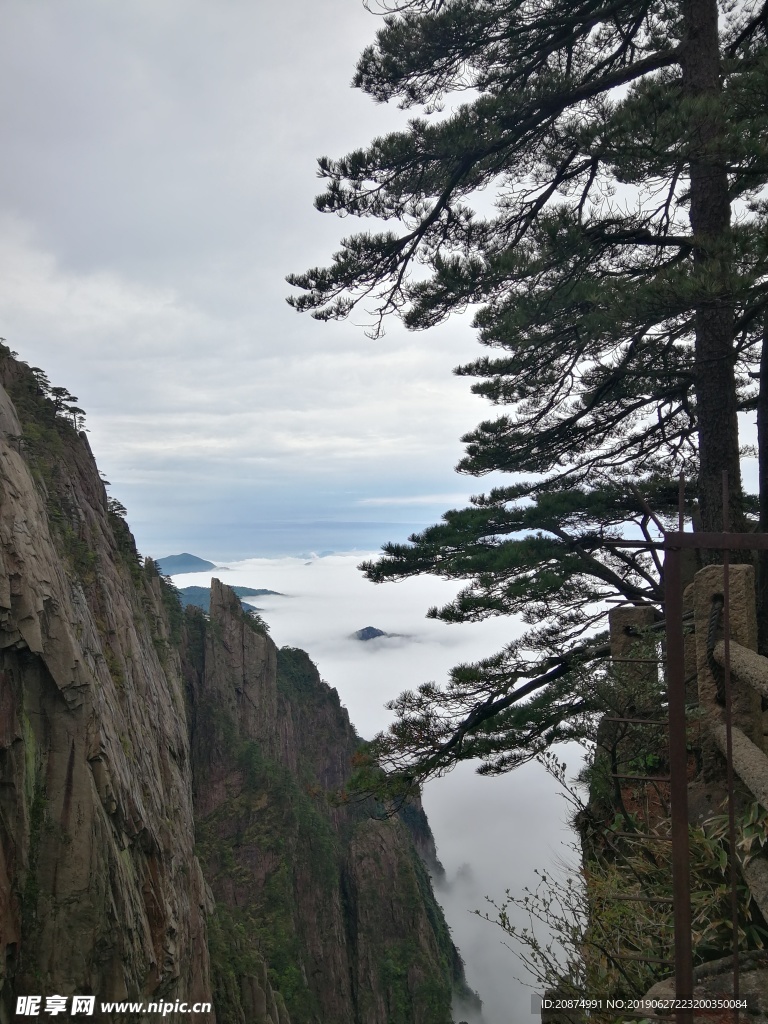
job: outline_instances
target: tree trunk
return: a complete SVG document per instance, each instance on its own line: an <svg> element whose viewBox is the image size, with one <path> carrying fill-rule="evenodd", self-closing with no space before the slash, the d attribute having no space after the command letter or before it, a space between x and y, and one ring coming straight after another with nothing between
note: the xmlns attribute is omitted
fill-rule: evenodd
<svg viewBox="0 0 768 1024"><path fill-rule="evenodd" d="M731 211L723 147L723 123L717 0L684 0L683 7L686 34L683 59L683 80L685 100L689 111L690 151L690 220L694 238L694 270L698 291L695 319L695 378L700 456L699 493L703 530L716 531L722 530L722 472L728 470L731 527L738 530L743 522L733 348L734 307L730 284L731 254Z"/></svg>

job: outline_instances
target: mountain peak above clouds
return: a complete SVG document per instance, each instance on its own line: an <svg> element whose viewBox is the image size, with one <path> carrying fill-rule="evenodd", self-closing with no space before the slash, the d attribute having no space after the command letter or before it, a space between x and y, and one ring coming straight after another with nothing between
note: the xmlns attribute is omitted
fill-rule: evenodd
<svg viewBox="0 0 768 1024"><path fill-rule="evenodd" d="M189 553L185 552L180 554L167 556L156 560L161 573L168 576L195 572L201 572L218 567L214 563Z"/></svg>

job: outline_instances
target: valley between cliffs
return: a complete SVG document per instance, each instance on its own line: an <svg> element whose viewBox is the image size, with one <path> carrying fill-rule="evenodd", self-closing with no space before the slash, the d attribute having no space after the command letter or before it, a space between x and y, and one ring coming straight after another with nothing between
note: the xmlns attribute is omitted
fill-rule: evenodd
<svg viewBox="0 0 768 1024"><path fill-rule="evenodd" d="M424 863L437 863L428 825L419 806L386 821L372 817L370 807L336 801L360 742L338 697L302 650L276 648L259 621L244 613L234 592L214 579L209 617L193 607L183 611L175 591L150 559L140 559L119 503L109 500L87 443L40 371L18 362L4 348L0 352L0 964L0 1024L14 1021L18 996L95 995L95 1019L122 1022L152 1017L99 1011L102 1001L211 1002L210 1013L170 1013L161 1019L239 1024L451 1024L451 1000L457 993L474 1004Z"/></svg>

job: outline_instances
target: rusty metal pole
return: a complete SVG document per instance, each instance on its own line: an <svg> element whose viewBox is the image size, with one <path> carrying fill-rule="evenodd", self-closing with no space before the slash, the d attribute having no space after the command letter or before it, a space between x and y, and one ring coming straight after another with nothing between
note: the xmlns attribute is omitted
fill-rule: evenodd
<svg viewBox="0 0 768 1024"><path fill-rule="evenodd" d="M732 739L732 723L733 719L730 665L730 552L726 547L723 551L723 623L725 716L726 736L726 780L728 800L729 872L732 923L733 995L736 1001L739 996L739 945L738 916L736 832L735 819L735 796ZM723 529L726 534L730 530L728 473L723 470L722 485L723 517ZM735 1024L739 1023L739 1009L737 1005L734 1015Z"/></svg>
<svg viewBox="0 0 768 1024"><path fill-rule="evenodd" d="M682 578L681 569L681 549L670 546L666 548L664 563L669 724L669 741L674 929L675 939L675 994L678 999L691 999L693 995L693 976L690 897L687 760ZM689 1009L676 1009L675 1016L676 1024L693 1024L693 1011Z"/></svg>

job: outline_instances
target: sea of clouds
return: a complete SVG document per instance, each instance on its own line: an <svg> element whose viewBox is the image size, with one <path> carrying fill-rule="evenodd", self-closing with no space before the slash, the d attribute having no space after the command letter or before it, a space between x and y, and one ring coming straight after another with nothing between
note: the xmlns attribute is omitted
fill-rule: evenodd
<svg viewBox="0 0 768 1024"><path fill-rule="evenodd" d="M475 624L449 625L424 618L428 607L448 601L457 591L457 584L427 577L374 586L355 568L370 553L354 552L320 557L252 558L202 573L174 576L176 586L208 585L212 575L231 585L276 590L283 595L251 598L267 622L277 646L299 646L309 653L324 679L337 689L359 733L369 739L392 719L385 702L429 679L444 683L451 666L493 653L514 637L520 628L512 619L497 619ZM447 876L437 894L466 965L469 984L478 991L485 1005L481 1024L508 1024L529 1019L533 984L500 930L472 913L491 909L485 897L501 902L507 889L517 894L537 884L536 869L554 870L569 856L568 843L574 838L566 823L568 808L555 781L534 762L502 778L481 778L468 763L425 786L424 803ZM351 635L367 625L401 636L361 641ZM571 776L579 769L578 748L564 752ZM457 1019L472 1020L463 1010Z"/></svg>

